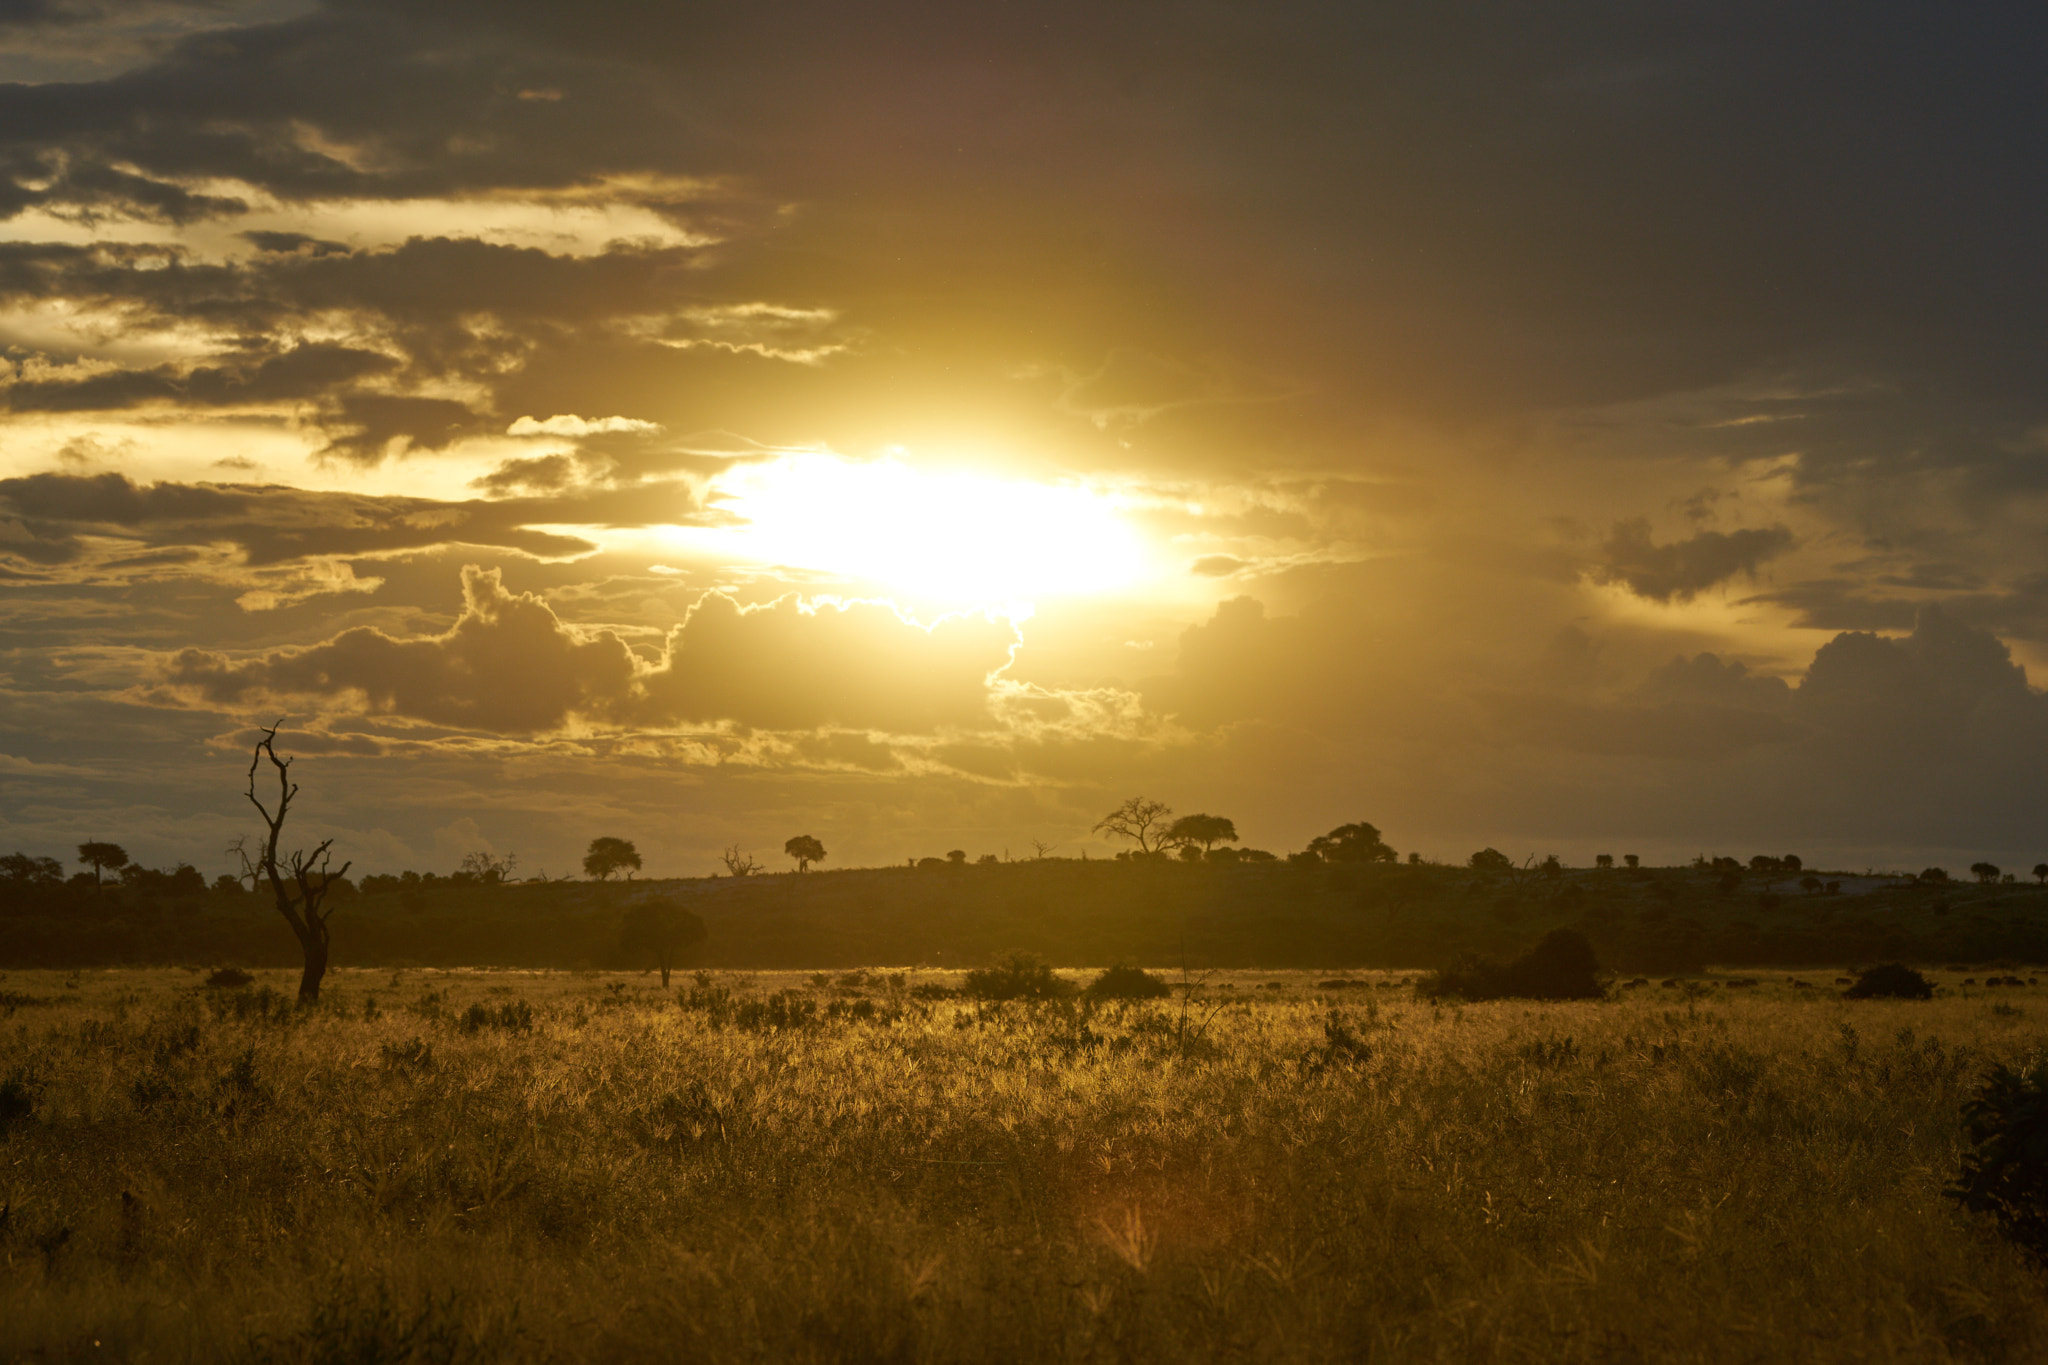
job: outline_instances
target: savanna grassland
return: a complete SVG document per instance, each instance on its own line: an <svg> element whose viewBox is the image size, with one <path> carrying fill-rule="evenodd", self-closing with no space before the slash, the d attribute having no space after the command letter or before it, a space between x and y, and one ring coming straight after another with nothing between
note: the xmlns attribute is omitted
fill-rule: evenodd
<svg viewBox="0 0 2048 1365"><path fill-rule="evenodd" d="M1598 1002L1433 1006L1387 976L1340 988L1286 973L1212 975L1186 1001L997 1003L933 996L936 973L705 974L664 993L649 975L337 970L315 1009L292 1007L293 972L222 990L182 970L127 969L0 978L0 1359L296 1361L1891 1360L2033 1360L2048 1353L2048 1276L1940 1192L1959 1165L1958 1108L1988 1065L2038 1060L2048 1002L2031 986L1978 987L1945 973L1933 1001L1851 1001L1773 973L1750 985L1637 986Z"/></svg>

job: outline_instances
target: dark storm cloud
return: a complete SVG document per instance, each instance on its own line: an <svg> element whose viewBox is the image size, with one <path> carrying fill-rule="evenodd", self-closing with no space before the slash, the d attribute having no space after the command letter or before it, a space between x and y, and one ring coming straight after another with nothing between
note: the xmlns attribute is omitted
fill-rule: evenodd
<svg viewBox="0 0 2048 1365"><path fill-rule="evenodd" d="M1591 571L1596 582L1623 584L1639 596L1663 602L1690 600L1702 592L1739 576L1754 577L1763 564L1791 549L1795 541L1787 528L1745 529L1727 533L1708 531L1675 543L1656 544L1646 518L1617 523L1602 550L1604 560Z"/></svg>
<svg viewBox="0 0 2048 1365"><path fill-rule="evenodd" d="M927 629L880 602L805 605L790 597L749 609L717 592L702 597L666 639L659 660L644 667L614 632L583 632L562 622L540 597L505 589L499 570L463 569L464 610L444 634L401 639L369 627L348 631L326 642L242 661L196 649L181 651L163 670L166 682L213 706L242 708L257 700L302 697L358 702L370 713L510 734L552 731L577 718L596 724L715 725L724 722L779 731L837 726L911 733L948 726L989 726L988 686L1018 638L1010 623L976 616L945 617ZM856 745L833 750L837 762L867 750Z"/></svg>

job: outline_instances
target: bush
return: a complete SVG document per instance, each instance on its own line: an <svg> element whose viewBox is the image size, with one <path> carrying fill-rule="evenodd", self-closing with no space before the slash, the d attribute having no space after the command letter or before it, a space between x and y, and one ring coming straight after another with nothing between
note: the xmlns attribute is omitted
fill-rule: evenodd
<svg viewBox="0 0 2048 1365"><path fill-rule="evenodd" d="M531 1032L534 1017L531 1005L523 1000L505 1002L495 1007L482 1004L471 1004L458 1019L459 1030L466 1034L475 1034L489 1027L511 1033Z"/></svg>
<svg viewBox="0 0 2048 1365"><path fill-rule="evenodd" d="M976 998L994 1000L1059 998L1076 993L1075 985L1057 976L1050 965L1029 954L1012 954L993 967L968 972L963 993Z"/></svg>
<svg viewBox="0 0 2048 1365"><path fill-rule="evenodd" d="M1143 999L1164 997L1170 994L1171 988L1165 980L1134 967L1118 965L1105 970L1085 990L1092 997L1103 999Z"/></svg>
<svg viewBox="0 0 2048 1365"><path fill-rule="evenodd" d="M240 989L253 983L254 977L246 971L232 967L222 967L211 972L205 982L206 987L218 989Z"/></svg>
<svg viewBox="0 0 2048 1365"><path fill-rule="evenodd" d="M1943 1192L1975 1213L1992 1213L2004 1234L2039 1257L2048 1258L2048 1087L2039 1076L1997 1065L1962 1111L1963 1129L1970 1145L1963 1155L1958 1183Z"/></svg>
<svg viewBox="0 0 2048 1365"><path fill-rule="evenodd" d="M1844 993L1845 997L1858 999L1879 998L1930 999L1934 988L1920 973L1899 963L1888 963L1870 969L1859 974L1856 980Z"/></svg>
<svg viewBox="0 0 2048 1365"><path fill-rule="evenodd" d="M1471 957L1420 982L1417 990L1427 997L1455 996L1474 1001L1508 998L1553 999L1600 999L1606 994L1598 978L1600 967L1593 949L1584 934L1572 929L1557 929L1548 934L1529 952L1505 965Z"/></svg>

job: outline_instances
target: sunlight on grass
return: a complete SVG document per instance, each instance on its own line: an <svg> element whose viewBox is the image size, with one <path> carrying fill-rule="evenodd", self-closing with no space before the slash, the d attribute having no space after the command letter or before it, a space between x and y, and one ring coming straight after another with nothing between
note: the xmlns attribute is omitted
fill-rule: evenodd
<svg viewBox="0 0 2048 1365"><path fill-rule="evenodd" d="M0 978L1 1079L20 1100L0 1105L0 1358L579 1360L1521 1359L2038 1359L2048 1320L2042 1273L1939 1193L1958 1168L1958 1106L1987 1066L2037 1054L2030 990L1920 1002L1843 1002L1773 976L1740 991L1635 990L1612 1002L1433 1007L1383 976L1338 988L1298 974L1214 976L1194 1001L983 1003L939 995L940 973L705 974L663 994L648 975L339 970L317 1012L290 1008L288 972L221 990L182 970L129 970Z"/></svg>

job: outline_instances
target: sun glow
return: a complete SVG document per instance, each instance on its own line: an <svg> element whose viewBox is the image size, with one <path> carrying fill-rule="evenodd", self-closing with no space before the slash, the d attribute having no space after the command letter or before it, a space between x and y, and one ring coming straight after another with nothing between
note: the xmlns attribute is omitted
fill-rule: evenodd
<svg viewBox="0 0 2048 1365"><path fill-rule="evenodd" d="M735 470L718 480L711 499L744 523L708 533L722 550L739 552L750 559L870 581L950 605L1020 605L1051 597L1108 592L1136 580L1145 565L1142 545L1109 496L1082 486L1007 481L965 472L930 473L891 458L863 464L823 455L800 455Z"/></svg>

